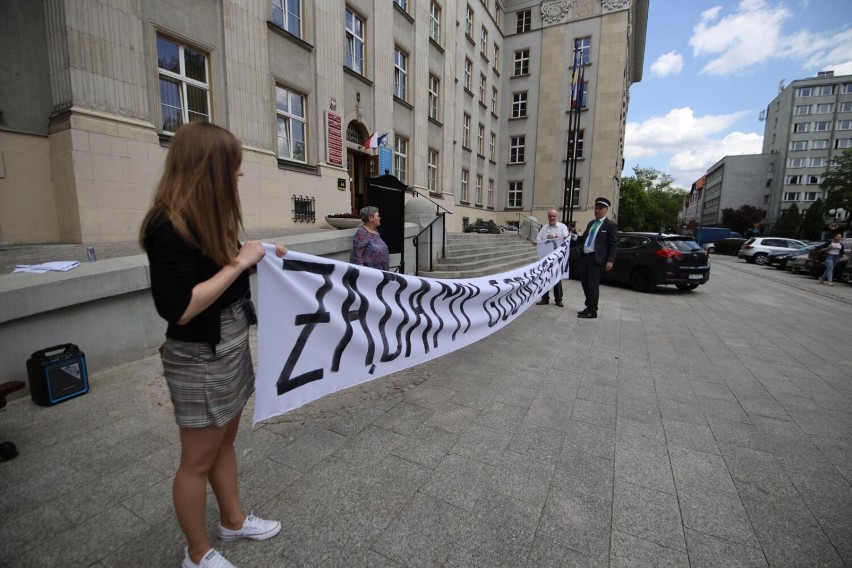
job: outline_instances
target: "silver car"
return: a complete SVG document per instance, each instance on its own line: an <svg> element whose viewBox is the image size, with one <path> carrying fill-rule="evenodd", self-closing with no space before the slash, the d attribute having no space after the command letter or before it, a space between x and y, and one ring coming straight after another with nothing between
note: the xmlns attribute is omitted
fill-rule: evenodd
<svg viewBox="0 0 852 568"><path fill-rule="evenodd" d="M754 263L761 265L766 264L768 255L772 253L783 252L789 252L804 248L806 243L793 239L777 237L753 237L744 242L740 248L738 254L738 258L743 259L750 263Z"/></svg>

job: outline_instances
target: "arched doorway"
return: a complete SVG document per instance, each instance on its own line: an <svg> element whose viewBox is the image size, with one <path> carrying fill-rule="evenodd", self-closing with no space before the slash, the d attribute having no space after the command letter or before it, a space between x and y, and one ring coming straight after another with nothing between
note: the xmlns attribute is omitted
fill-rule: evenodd
<svg viewBox="0 0 852 568"><path fill-rule="evenodd" d="M365 179L376 175L376 159L363 148L369 133L363 124L353 120L347 125L346 132L347 148L346 159L346 165L348 173L350 194L352 211L356 212L367 205L367 195L368 189Z"/></svg>

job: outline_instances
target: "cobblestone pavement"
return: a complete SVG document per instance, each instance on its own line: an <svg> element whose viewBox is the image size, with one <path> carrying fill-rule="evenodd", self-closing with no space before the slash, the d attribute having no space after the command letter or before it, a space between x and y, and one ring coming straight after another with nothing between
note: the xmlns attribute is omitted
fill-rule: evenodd
<svg viewBox="0 0 852 568"><path fill-rule="evenodd" d="M242 497L246 510L283 521L282 534L266 542L215 543L237 567L559 566L783 567L852 565L852 352L848 329L852 314L852 286L825 287L812 280L722 258L713 261L711 282L690 293L666 288L649 295L603 285L599 320L578 320L573 310L583 306L579 283L565 282L565 308L535 306L503 330L454 354L319 400L251 431L248 408L237 444ZM171 508L171 481L179 456L178 438L158 358L150 357L92 375L92 392L48 409L24 399L13 401L0 417L1 436L15 441L22 455L0 467L0 567L53 566L179 566L184 542ZM211 495L207 520L212 535L218 515Z"/></svg>

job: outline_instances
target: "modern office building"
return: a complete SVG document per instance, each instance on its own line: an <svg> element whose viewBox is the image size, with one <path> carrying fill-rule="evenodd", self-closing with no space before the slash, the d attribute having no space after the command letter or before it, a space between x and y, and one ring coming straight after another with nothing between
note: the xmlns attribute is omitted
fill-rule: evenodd
<svg viewBox="0 0 852 568"><path fill-rule="evenodd" d="M701 226L724 226L723 213L725 209L738 209L744 205L752 205L758 208L766 208L762 204L768 202L773 176L774 160L771 155L762 154L725 156L707 170L706 178L696 218Z"/></svg>
<svg viewBox="0 0 852 568"><path fill-rule="evenodd" d="M763 152L774 157L775 173L767 206L766 224L770 227L777 222L782 210L795 203L803 214L814 201L825 197L818 187L832 160L846 149L852 149L852 75L836 76L830 71L820 73L815 77L796 80L787 85L767 107L765 115L766 122L763 146ZM848 212L839 222L848 230Z"/></svg>
<svg viewBox="0 0 852 568"><path fill-rule="evenodd" d="M324 215L356 210L370 200L365 179L388 170L407 185L450 210L448 229L458 230L479 217L507 224L563 204L573 53L583 58L586 96L580 118L574 216L581 223L592 217L591 200L602 194L617 204L629 86L642 78L648 0L348 0L344 2L311 0L47 0L2 3L0 49L7 55L0 64L0 243L68 242L89 244L133 240L151 200L171 137L180 123L208 119L233 131L244 145L241 197L246 226L251 229L324 225ZM385 133L382 148L370 148L370 142Z"/></svg>

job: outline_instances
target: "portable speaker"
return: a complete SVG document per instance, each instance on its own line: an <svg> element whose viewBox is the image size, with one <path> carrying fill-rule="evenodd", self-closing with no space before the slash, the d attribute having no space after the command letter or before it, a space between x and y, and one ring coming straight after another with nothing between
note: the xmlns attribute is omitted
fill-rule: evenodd
<svg viewBox="0 0 852 568"><path fill-rule="evenodd" d="M34 353L27 362L28 377L32 400L37 404L43 406L50 406L88 392L89 388L85 356L76 345L68 343L40 350Z"/></svg>

